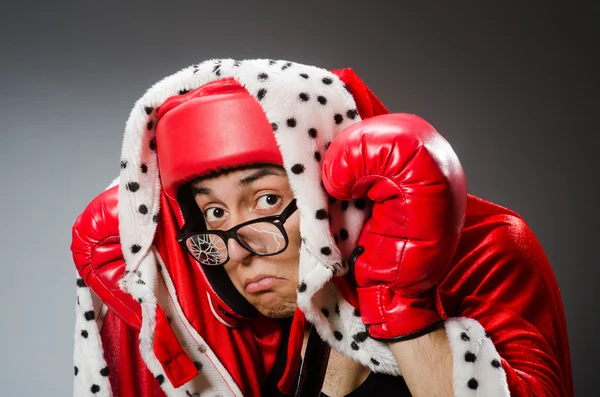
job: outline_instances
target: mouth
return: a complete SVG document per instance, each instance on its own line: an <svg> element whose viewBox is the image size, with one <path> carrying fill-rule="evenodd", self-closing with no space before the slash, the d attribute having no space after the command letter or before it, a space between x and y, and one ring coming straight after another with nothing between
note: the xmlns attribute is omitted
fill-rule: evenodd
<svg viewBox="0 0 600 397"><path fill-rule="evenodd" d="M277 283L285 280L285 279L269 275L260 275L255 277L244 282L244 288L247 293L253 293L260 292L266 290L270 288Z"/></svg>

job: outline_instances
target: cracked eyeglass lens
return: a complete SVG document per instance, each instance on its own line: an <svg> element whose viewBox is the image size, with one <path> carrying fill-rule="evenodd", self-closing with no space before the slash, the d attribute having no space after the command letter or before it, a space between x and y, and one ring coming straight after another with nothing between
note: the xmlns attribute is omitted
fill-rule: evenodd
<svg viewBox="0 0 600 397"><path fill-rule="evenodd" d="M198 261L205 265L218 265L226 261L228 256L227 253L227 248L224 241L220 236L213 234L198 234L187 239L186 244L189 251Z"/></svg>
<svg viewBox="0 0 600 397"><path fill-rule="evenodd" d="M246 247L258 254L273 254L278 253L285 249L286 244L284 235L281 232L274 224L267 222L259 222L250 224L238 229L237 234Z"/></svg>

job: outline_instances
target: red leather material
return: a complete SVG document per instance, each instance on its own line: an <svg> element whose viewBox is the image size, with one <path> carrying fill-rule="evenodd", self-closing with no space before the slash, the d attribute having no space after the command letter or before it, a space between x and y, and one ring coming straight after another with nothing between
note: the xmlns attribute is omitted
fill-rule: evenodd
<svg viewBox="0 0 600 397"><path fill-rule="evenodd" d="M86 284L105 304L128 324L136 330L141 329L141 306L129 294L120 289L118 282L125 272L125 265L120 244L118 224L118 187L112 187L95 198L78 218L75 223L72 230L72 243L71 248L75 264L80 275ZM157 314L156 337L154 341L153 349L171 383L176 387L195 377L197 371L193 363L185 353L174 333L168 324L164 312L158 307Z"/></svg>
<svg viewBox="0 0 600 397"><path fill-rule="evenodd" d="M283 165L283 161L270 125L259 103L241 85L229 77L200 87L186 94L168 99L158 110L158 123L156 129L157 152L163 189L170 198L175 199L178 187L185 182L219 169L257 163Z"/></svg>
<svg viewBox="0 0 600 397"><path fill-rule="evenodd" d="M361 314L371 336L378 339L396 339L413 335L444 319L443 314L437 307L436 285L454 254L464 221L466 201L466 182L460 162L445 139L428 123L414 115L402 114L391 114L374 117L352 125L335 138L326 153L323 164L323 182L329 194L339 199L346 200L367 196L374 204L371 217L364 227L358 242L366 250L355 262L354 269Z"/></svg>

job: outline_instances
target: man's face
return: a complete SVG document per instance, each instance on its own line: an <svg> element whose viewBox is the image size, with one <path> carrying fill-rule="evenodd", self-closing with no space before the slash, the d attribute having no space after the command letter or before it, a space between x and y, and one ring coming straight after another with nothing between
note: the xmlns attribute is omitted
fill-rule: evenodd
<svg viewBox="0 0 600 397"><path fill-rule="evenodd" d="M294 197L284 170L273 165L235 171L213 178L207 178L193 184L192 189L196 202L203 215L208 230L227 230L239 224L258 218L280 214ZM292 316L296 308L296 291L298 284L299 251L301 239L299 228L299 212L295 211L283 225L289 238L289 244L286 250L273 256L258 256L248 251L233 239L229 239L227 246L230 259L224 266L226 271L237 290L263 315L274 318L282 318Z"/></svg>

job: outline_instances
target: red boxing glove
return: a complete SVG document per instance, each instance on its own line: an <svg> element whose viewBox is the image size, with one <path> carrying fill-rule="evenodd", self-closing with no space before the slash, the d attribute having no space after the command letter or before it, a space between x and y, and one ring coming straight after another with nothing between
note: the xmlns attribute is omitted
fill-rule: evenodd
<svg viewBox="0 0 600 397"><path fill-rule="evenodd" d="M131 327L139 331L141 327L141 306L131 295L121 290L118 283L125 273L125 263L122 253L120 241L118 215L118 185L97 196L77 219L73 227L71 248L75 264L81 278L78 282L79 287L88 287L118 316ZM170 325L163 310L157 306L156 319L156 335L153 346L154 353L161 364L165 374L174 387L179 387L196 376L197 370L194 364L184 351Z"/></svg>
<svg viewBox="0 0 600 397"><path fill-rule="evenodd" d="M123 277L125 270L125 264L120 243L118 216L118 186L114 186L97 196L77 219L72 230L72 241L71 248L75 265L82 279L78 283L89 286L100 299L104 303L129 325L139 330L141 326L141 309L138 303L131 296L120 289L117 282Z"/></svg>
<svg viewBox="0 0 600 397"><path fill-rule="evenodd" d="M371 337L382 340L400 340L414 338L442 327L445 316L438 297L436 284L442 277L454 254L464 222L467 195L465 177L459 160L446 140L428 123L417 116L406 114L389 114L370 118L350 126L335 138L326 152L323 163L323 182L330 195L342 200L354 199L366 196L374 202L372 216L365 224L350 262L356 282L361 317Z"/></svg>

